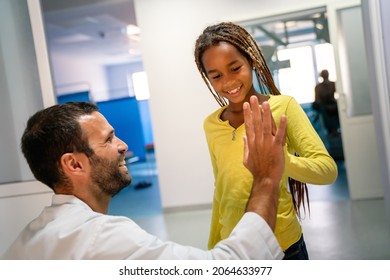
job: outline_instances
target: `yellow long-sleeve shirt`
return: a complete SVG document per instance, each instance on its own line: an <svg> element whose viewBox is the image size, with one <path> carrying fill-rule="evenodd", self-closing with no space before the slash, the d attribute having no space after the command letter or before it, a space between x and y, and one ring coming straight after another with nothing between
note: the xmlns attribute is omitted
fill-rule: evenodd
<svg viewBox="0 0 390 280"><path fill-rule="evenodd" d="M281 181L275 234L281 247L285 250L300 239L302 229L293 207L292 198L288 188L288 177L303 182L313 184L331 184L337 177L337 165L327 151L322 141L312 126L304 111L293 97L282 95L276 96L270 95L269 101L273 117L277 126L283 114L287 116L287 135L286 139L287 147L285 151L285 170ZM239 220L243 216L252 185L253 178L249 171L243 166L243 158L244 144L242 139L245 134L245 124L235 129L226 121L222 121L220 117L226 106L219 109L207 117L204 122L204 128L212 163L215 180L215 186L209 242L208 247L212 249L218 241L227 238ZM299 154L299 157L295 156L295 152Z"/></svg>

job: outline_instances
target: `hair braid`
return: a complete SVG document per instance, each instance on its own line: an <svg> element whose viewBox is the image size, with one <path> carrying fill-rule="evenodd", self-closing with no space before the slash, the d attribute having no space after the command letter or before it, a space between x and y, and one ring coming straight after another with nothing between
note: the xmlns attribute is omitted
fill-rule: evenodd
<svg viewBox="0 0 390 280"><path fill-rule="evenodd" d="M215 25L208 26L198 38L196 41L194 53L196 65L205 83L215 99L221 107L227 105L227 101L217 92L213 88L208 78L202 62L202 57L205 51L209 48L217 45L222 41L227 42L235 46L244 57L251 63L254 68L255 74L262 94L280 95L281 94L274 82L272 74L262 53L261 49L252 35L247 30L240 26L230 22L223 22ZM306 201L310 212L310 207L307 187L305 183L289 178L289 186L295 210L299 219L301 218L300 209L302 205L306 214L305 200Z"/></svg>

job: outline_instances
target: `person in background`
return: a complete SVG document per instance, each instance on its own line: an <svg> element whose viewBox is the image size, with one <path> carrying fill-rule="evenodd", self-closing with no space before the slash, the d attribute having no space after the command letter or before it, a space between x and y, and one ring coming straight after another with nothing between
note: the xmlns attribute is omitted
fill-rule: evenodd
<svg viewBox="0 0 390 280"><path fill-rule="evenodd" d="M315 100L313 104L313 109L317 110L322 118L326 129L329 134L333 135L337 135L340 127L337 102L335 98L335 82L329 80L329 73L326 69L321 71L319 76L322 78L322 81L315 86Z"/></svg>
<svg viewBox="0 0 390 280"><path fill-rule="evenodd" d="M243 144L240 140L246 133L244 122L243 104L249 101L253 96L257 97L260 105L268 102L271 108L274 124L274 129L280 125L282 115L287 115L289 123L287 130L285 153L285 170L280 183L280 191L275 234L285 254L285 259L309 259L300 222L300 209L308 200L307 188L305 183L318 184L330 184L337 178L337 167L303 110L293 97L281 95L274 82L273 78L260 49L254 38L241 26L228 22L223 22L206 27L196 40L194 53L196 65L203 79L213 96L221 107L207 117L204 122L204 128L211 159L215 180L215 187L209 240L208 247L212 248L222 240L227 239L244 214L254 178L242 163L243 151ZM253 71L256 77L261 92L256 91L253 79Z"/></svg>
<svg viewBox="0 0 390 280"><path fill-rule="evenodd" d="M272 119L269 104L265 103L261 109L258 105L258 100L254 98L243 105L247 130L244 147L245 151L242 160L254 177L251 195L246 206L246 211L229 237L215 245L213 249L207 251L170 242L165 242L146 232L128 217L110 216L107 212L111 198L131 183L132 178L125 163L126 144L116 136L113 128L93 103L75 102L52 106L36 113L29 119L21 140L22 151L36 179L50 187L54 192L51 205L45 208L39 216L27 225L2 257L4 259L118 259L281 259L283 254L273 233L275 226L279 190L278 185L284 169L284 160L283 145L285 141L286 125L286 117L282 117L280 126L276 133L272 134Z"/></svg>

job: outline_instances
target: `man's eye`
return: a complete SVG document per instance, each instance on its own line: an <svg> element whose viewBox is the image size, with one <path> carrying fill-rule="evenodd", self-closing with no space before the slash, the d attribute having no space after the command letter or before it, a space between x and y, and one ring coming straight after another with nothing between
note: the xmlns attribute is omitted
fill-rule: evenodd
<svg viewBox="0 0 390 280"><path fill-rule="evenodd" d="M113 138L114 137L110 137L108 138L107 138L106 142L109 143L111 143Z"/></svg>

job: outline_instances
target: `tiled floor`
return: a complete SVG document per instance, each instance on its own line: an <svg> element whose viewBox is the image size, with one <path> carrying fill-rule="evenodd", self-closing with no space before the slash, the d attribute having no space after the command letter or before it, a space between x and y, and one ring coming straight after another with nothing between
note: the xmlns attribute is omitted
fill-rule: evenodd
<svg viewBox="0 0 390 280"><path fill-rule="evenodd" d="M308 248L310 259L317 260L338 260L383 259L390 260L390 227L386 221L384 199L350 201L347 181L342 160L339 164L339 175L337 180L334 184L327 186L309 186L311 213L302 222L305 240ZM140 226L164 240L170 240L184 244L206 249L211 211L207 209L190 211L181 211L162 214L161 204L159 198L157 175L154 164L144 167L148 164L134 164L130 169L134 178L134 183L112 200L110 214L129 216L135 220ZM135 190L134 186L141 181L153 182L151 187Z"/></svg>

